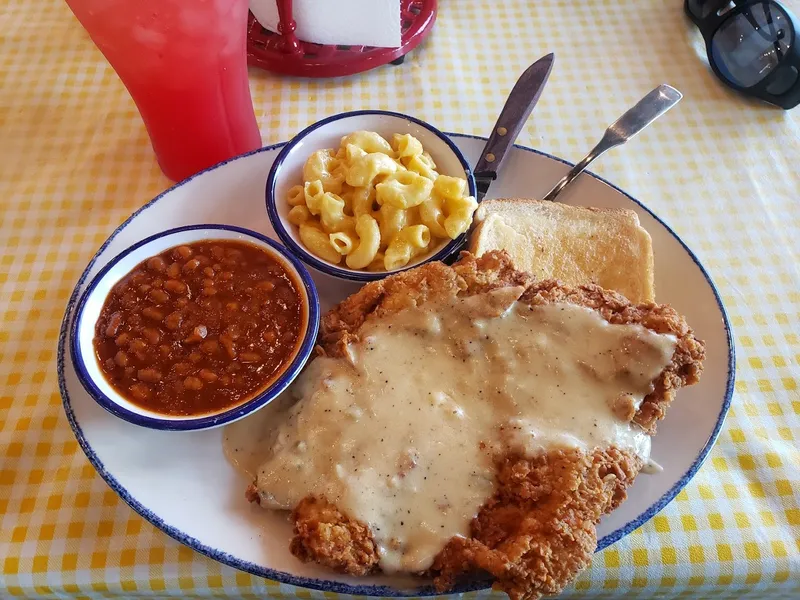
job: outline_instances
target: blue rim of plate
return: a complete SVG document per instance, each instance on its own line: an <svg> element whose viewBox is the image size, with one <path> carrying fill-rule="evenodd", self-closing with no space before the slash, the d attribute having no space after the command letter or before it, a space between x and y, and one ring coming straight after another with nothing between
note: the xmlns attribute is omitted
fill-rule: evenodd
<svg viewBox="0 0 800 600"><path fill-rule="evenodd" d="M86 440L71 408L64 375L65 342L72 312L81 287L98 257L130 221L169 193L202 174L239 159L263 152L272 151L282 147L285 142L261 148L215 165L166 190L136 211L111 234L92 258L76 284L68 302L60 330L57 357L57 367L59 386L66 415L78 442L90 462L105 481L131 508L146 520L177 541L208 557L240 570L286 584L318 590L363 596L407 597L437 595L431 585L410 591L387 586L352 585L336 581L302 577L256 565L210 547L170 526L131 496L105 468ZM701 263L677 234L662 220L644 205L613 184L587 170L589 175L618 191L650 215L674 237L694 261L711 288L721 314L728 345L728 372L725 396L716 422L707 442L685 474L647 510L622 527L600 539L595 552L602 550L641 526L661 510L681 491L702 465L719 435L732 400L735 375L735 354L732 332L728 317L715 284ZM454 594L490 588L489 580L479 579L461 583L447 594ZM551 159L569 166L574 165L565 160L531 148L515 144L515 148ZM486 142L488 138L466 134L446 133L450 137L480 140Z"/></svg>
<svg viewBox="0 0 800 600"><path fill-rule="evenodd" d="M77 376L84 388L100 406L112 414L135 425L159 430L174 431L195 431L223 425L237 420L269 403L291 383L306 363L314 347L320 318L319 299L315 284L303 263L274 240L251 230L235 226L218 224L202 224L177 227L148 237L132 245L110 260L98 273L90 283L77 304L70 334L70 349ZM288 262L296 271L308 299L307 327L302 341L285 371L267 387L245 403L212 415L176 420L143 415L124 408L99 389L87 370L84 358L88 349L82 350L77 331L82 319L87 302L98 285L119 262L146 244L179 233L199 230L219 230L237 233L264 243L276 254Z"/></svg>
<svg viewBox="0 0 800 600"><path fill-rule="evenodd" d="M295 240L287 231L277 209L275 189L278 172L291 151L308 135L327 124L348 118L368 115L387 116L408 121L424 128L442 140L459 160L466 176L470 195L477 198L477 187L471 167L463 153L447 134L427 122L405 114L381 110L361 110L341 113L323 119L309 126L300 132L290 141L284 144L283 148L274 161L267 178L265 190L265 201L268 215L274 229L281 241L311 267L327 275L356 282L369 282L419 266L420 261L392 271L370 272L355 271L338 267L321 260L312 254ZM467 231L449 242L433 255L425 258L423 262L444 260L460 250L466 243Z"/></svg>

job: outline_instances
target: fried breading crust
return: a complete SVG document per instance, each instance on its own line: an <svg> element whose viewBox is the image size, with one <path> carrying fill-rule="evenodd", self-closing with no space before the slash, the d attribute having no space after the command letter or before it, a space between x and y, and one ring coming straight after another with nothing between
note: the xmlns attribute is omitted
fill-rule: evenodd
<svg viewBox="0 0 800 600"><path fill-rule="evenodd" d="M654 435L657 421L662 419L678 388L698 382L705 354L703 342L695 338L691 329L685 321L671 306L652 303L635 305L618 293L591 284L569 289L555 280L534 281L528 274L515 270L505 251L492 251L477 258L463 251L460 260L451 267L438 261L368 284L327 313L322 320L318 342L318 353L334 357L343 356L346 345L358 339L358 331L365 321L389 316L407 308L438 300L446 300L455 296L470 296L508 286L524 286L526 290L518 301L532 306L556 303L569 303L594 309L608 322L614 324L639 324L657 333L674 335L678 340L672 362L654 383L655 390L644 398L633 420L647 432Z"/></svg>
<svg viewBox="0 0 800 600"><path fill-rule="evenodd" d="M460 575L478 571L489 572L496 580L495 587L507 592L513 600L531 599L560 592L589 561L597 543L596 525L602 515L612 511L626 496L626 491L643 464L638 457L615 448L590 452L558 450L533 459L516 456L502 457L498 463L497 490L472 522L470 539L453 538L437 557L430 572L439 591L448 591ZM657 421L663 417L678 388L695 383L701 375L705 349L681 316L669 306L653 304L634 305L619 294L591 285L570 289L553 280L534 282L530 276L514 269L507 253L494 251L477 258L465 251L453 267L435 262L368 284L326 314L321 324L317 354L335 357L344 355L347 344L358 339L359 330L366 321L383 318L409 307L460 296L470 296L506 286L525 286L520 302L533 305L567 302L596 310L611 324L640 324L655 332L674 335L678 341L672 361L654 383L654 389L641 404L632 419L650 434L655 433ZM368 527L345 516L323 499L307 498L294 510L295 534L290 550L303 561L314 561L346 573L360 575L376 569L379 557Z"/></svg>
<svg viewBox="0 0 800 600"><path fill-rule="evenodd" d="M308 497L303 499L293 511L291 517L295 525L294 531L295 535L289 548L296 557L305 562L314 561L338 571L357 576L366 575L377 566L379 558L377 547L367 526L342 514L335 506L325 500Z"/></svg>
<svg viewBox="0 0 800 600"><path fill-rule="evenodd" d="M438 591L443 592L451 588L459 575L479 570L486 571L495 578L495 588L507 592L512 600L532 599L561 592L564 586L588 565L597 544L596 525L602 515L616 508L626 498L626 488L631 484L643 464L640 458L611 447L606 451L596 450L589 455L580 451L555 451L536 458L508 457L498 464L497 491L471 523L471 538L454 537L437 557L431 570Z"/></svg>

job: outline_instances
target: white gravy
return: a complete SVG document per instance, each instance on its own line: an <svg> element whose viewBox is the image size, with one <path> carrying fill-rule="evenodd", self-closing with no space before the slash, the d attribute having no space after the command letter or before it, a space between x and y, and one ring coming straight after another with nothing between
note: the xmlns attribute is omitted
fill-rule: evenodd
<svg viewBox="0 0 800 600"><path fill-rule="evenodd" d="M295 402L290 408L271 407L226 428L226 454L257 482L262 507L291 510L306 495L323 496L348 515L369 525L380 552L380 567L386 572L426 570L451 537L468 535L470 522L494 491L494 457L511 451L531 455L558 448L605 448L613 445L649 459L650 438L637 427L619 416L618 402L635 408L652 388L651 382L671 360L676 338L657 334L637 325L610 325L594 311L566 303L532 307L516 302L523 288L507 288L441 305L413 307L362 328L359 341L348 346L348 358L315 358L283 397Z"/></svg>

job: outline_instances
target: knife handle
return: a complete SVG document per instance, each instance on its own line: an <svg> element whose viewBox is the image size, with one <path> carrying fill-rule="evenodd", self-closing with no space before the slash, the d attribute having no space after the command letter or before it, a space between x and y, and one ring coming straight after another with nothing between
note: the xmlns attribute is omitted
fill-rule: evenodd
<svg viewBox="0 0 800 600"><path fill-rule="evenodd" d="M526 83L528 71L526 71L515 85L508 97L481 156L474 169L474 175L496 179L497 169L502 162L508 149L512 146L525 124L540 96L544 86L540 86L533 96ZM552 54L550 58L552 63Z"/></svg>
<svg viewBox="0 0 800 600"><path fill-rule="evenodd" d="M517 137L532 109L528 110L527 114L519 109L524 107L517 106L511 107L507 102L492 132L481 156L473 171L475 176L488 176L492 179L496 179L496 166L500 164L509 148Z"/></svg>

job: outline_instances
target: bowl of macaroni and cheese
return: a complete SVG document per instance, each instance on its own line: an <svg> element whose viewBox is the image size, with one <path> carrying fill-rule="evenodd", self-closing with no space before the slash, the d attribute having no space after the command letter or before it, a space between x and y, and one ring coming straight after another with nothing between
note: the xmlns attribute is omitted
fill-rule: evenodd
<svg viewBox="0 0 800 600"><path fill-rule="evenodd" d="M283 243L311 267L323 273L351 281L370 281L434 260L444 260L463 247L477 205L475 181L467 159L446 135L431 125L407 115L383 111L355 111L332 116L306 128L284 147L272 166L266 185L266 206L272 225Z"/></svg>

